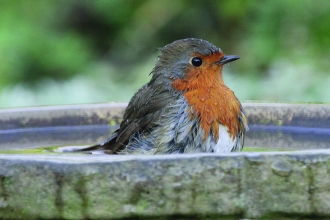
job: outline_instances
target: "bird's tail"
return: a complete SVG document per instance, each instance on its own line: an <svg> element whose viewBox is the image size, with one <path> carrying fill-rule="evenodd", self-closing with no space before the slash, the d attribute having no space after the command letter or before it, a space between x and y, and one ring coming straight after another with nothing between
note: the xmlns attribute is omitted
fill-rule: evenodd
<svg viewBox="0 0 330 220"><path fill-rule="evenodd" d="M102 145L101 144L97 144L97 145L90 146L85 148L77 149L76 148L75 152L79 152L83 151L88 152L97 150L101 150L102 149Z"/></svg>
<svg viewBox="0 0 330 220"><path fill-rule="evenodd" d="M116 143L117 133L115 132L111 137L102 143L87 147L86 148L76 149L75 152L88 152L92 153L97 151L98 152L102 152L106 154L115 154L114 147L113 147Z"/></svg>

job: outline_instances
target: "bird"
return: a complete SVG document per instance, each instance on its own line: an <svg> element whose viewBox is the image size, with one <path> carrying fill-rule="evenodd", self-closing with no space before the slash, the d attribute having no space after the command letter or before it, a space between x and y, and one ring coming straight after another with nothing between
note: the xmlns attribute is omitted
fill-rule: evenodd
<svg viewBox="0 0 330 220"><path fill-rule="evenodd" d="M139 89L133 96L129 102L118 129L112 133L111 137L102 143L79 150L91 152L100 150L107 154L146 154L150 155L161 154L204 153L225 153L243 150L245 134L248 129L248 121L240 102L232 90L225 85L222 75L224 65L240 58L235 55L225 55L222 50L206 40L190 38L175 41L159 49L160 53L156 60L156 63L150 74L152 79Z"/></svg>

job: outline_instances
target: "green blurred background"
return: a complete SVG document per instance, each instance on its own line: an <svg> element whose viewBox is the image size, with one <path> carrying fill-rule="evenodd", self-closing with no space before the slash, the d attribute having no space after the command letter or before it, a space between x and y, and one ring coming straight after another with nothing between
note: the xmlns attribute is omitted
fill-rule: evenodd
<svg viewBox="0 0 330 220"><path fill-rule="evenodd" d="M248 100L274 102L330 102L330 76L329 72L330 44L330 0L278 0L274 1L248 0L209 1L205 0L29 0L0 0L0 108L45 105L80 104L119 101L128 101L137 89L149 80L149 75L158 53L157 49L175 40L191 37L201 38L210 41L221 48L225 53L239 55L241 59L225 67L224 74L225 82L243 102Z"/></svg>

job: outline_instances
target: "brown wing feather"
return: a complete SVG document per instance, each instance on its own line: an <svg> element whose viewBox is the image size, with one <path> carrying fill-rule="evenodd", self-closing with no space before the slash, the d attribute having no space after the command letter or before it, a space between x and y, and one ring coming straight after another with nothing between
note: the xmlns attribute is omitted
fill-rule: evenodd
<svg viewBox="0 0 330 220"><path fill-rule="evenodd" d="M90 151L98 149L103 149L107 150L107 153L115 153L125 148L131 136L137 132L141 132L141 133L152 130L152 122L156 120L161 116L162 110L166 105L171 104L176 101L175 94L166 89L164 85L152 85L152 86L148 83L138 90L135 94L131 99L126 109L124 114L122 123L120 125L119 129L116 130L111 137L101 144L82 149L82 151Z"/></svg>

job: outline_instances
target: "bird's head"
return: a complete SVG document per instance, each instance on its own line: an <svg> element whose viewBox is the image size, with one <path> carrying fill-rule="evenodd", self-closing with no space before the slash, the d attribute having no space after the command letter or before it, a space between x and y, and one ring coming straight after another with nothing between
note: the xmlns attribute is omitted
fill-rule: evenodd
<svg viewBox="0 0 330 220"><path fill-rule="evenodd" d="M209 42L204 40L192 38L187 39L179 40L172 43L160 49L160 54L158 58L154 69L152 73L154 75L162 75L162 77L174 80L177 79L187 79L191 77L197 77L201 74L205 74L212 78L216 76L222 81L222 71L223 65L233 61L239 59L239 57L234 55L225 55L220 48L215 46Z"/></svg>

